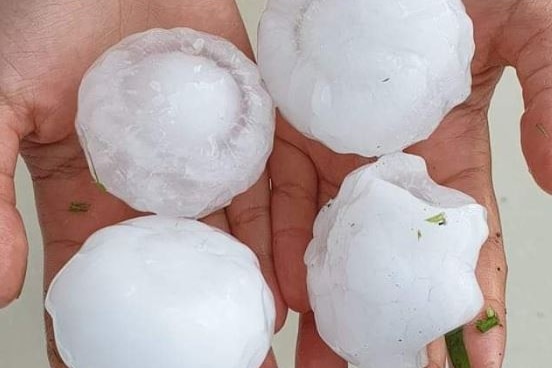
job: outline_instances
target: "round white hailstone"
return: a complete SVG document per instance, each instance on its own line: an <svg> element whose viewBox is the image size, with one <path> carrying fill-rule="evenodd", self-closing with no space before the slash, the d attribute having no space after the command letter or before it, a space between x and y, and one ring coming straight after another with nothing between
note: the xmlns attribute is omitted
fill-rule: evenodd
<svg viewBox="0 0 552 368"><path fill-rule="evenodd" d="M46 307L53 320L57 347L64 362L71 368L149 368L153 367L174 368L191 367L214 368L259 368L269 350L274 330L275 309L272 295L260 271L256 257L248 248L227 234L194 220L150 216L129 221L100 230L89 238L81 249L54 279L46 298Z"/></svg>
<svg viewBox="0 0 552 368"><path fill-rule="evenodd" d="M78 134L94 177L110 192L126 202L135 209L164 215L194 218L202 217L229 204L234 196L247 190L260 177L272 148L274 129L274 112L272 101L262 84L256 65L228 41L215 36L185 28L178 28L170 30L155 29L128 37L105 52L87 72L80 87L76 125Z"/></svg>
<svg viewBox="0 0 552 368"><path fill-rule="evenodd" d="M467 195L436 184L428 176L423 158L400 153L381 158L377 163L359 169L346 178L337 197L322 209L315 222L314 237L309 246L305 258L308 269L308 287L310 300L320 335L333 350L348 361L363 368L420 368L426 366L425 345L448 332L472 320L482 308L483 298L475 276L475 268L481 246L488 236L486 210Z"/></svg>
<svg viewBox="0 0 552 368"><path fill-rule="evenodd" d="M471 83L470 65L474 52L472 24L460 0L350 0L345 7L341 0L270 0L260 23L258 51L258 61L261 73L278 107L291 124L305 135L321 142L336 152L375 156L398 151L428 137L452 108L465 100L470 93Z"/></svg>

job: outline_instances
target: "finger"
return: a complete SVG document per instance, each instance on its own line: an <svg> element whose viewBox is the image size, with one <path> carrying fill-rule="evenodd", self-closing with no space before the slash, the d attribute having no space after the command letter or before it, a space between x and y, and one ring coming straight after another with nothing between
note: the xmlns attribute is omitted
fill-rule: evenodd
<svg viewBox="0 0 552 368"><path fill-rule="evenodd" d="M277 362L274 354L272 349L271 349L268 354L265 360L261 366L260 368L277 368Z"/></svg>
<svg viewBox="0 0 552 368"><path fill-rule="evenodd" d="M523 152L531 172L538 185L546 191L552 194L552 55L549 51L552 43L552 32L548 31L540 34L530 40L517 59L516 68L522 86L525 105L525 112L522 118L521 127L521 136Z"/></svg>
<svg viewBox="0 0 552 368"><path fill-rule="evenodd" d="M287 141L277 137L269 166L272 183L272 199L271 204L273 236L273 248L276 272L283 296L290 308L300 312L306 312L310 310L306 286L306 267L303 260L304 254L309 242L312 238L312 229L317 210L317 175L311 160L299 149Z"/></svg>
<svg viewBox="0 0 552 368"><path fill-rule="evenodd" d="M410 152L421 155L426 159L429 171L434 180L441 184L461 191L473 197L479 203L487 208L490 237L481 250L476 272L477 277L485 299L485 305L492 305L504 322L505 308L504 300L506 277L506 264L497 207L492 185L489 139L486 117L486 110L472 109L469 105L452 113L443 123L429 140L411 148ZM483 334L475 330L473 325L467 325L465 332L465 342L473 367L499 368L503 358L505 344L505 327L500 327Z"/></svg>
<svg viewBox="0 0 552 368"><path fill-rule="evenodd" d="M0 308L4 307L18 297L21 291L26 271L27 255L27 242L24 227L20 216L15 207L15 196L14 177L20 141L25 132L16 128L19 122L12 110L0 105L0 281Z"/></svg>
<svg viewBox="0 0 552 368"><path fill-rule="evenodd" d="M320 337L316 329L313 312L308 312L300 315L298 338L296 357L296 368L347 368L348 364L328 347Z"/></svg>
<svg viewBox="0 0 552 368"><path fill-rule="evenodd" d="M428 345L427 349L428 363L427 368L445 368L447 354L446 345L444 338L441 338Z"/></svg>
<svg viewBox="0 0 552 368"><path fill-rule="evenodd" d="M258 257L263 274L272 291L275 301L277 315L275 327L276 331L280 330L285 321L287 313L287 304L284 302L276 276L273 257L272 246L272 239L270 213L270 192L268 176L266 171L252 188L246 192L234 198L231 204L226 210L229 221L231 233L244 243L249 246Z"/></svg>

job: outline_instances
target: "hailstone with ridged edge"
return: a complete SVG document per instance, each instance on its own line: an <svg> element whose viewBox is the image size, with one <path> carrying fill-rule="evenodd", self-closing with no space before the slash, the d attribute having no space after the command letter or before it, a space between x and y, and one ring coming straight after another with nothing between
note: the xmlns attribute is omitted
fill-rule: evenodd
<svg viewBox="0 0 552 368"><path fill-rule="evenodd" d="M412 155L399 153L382 157L374 164L363 167L347 176L336 198L325 206L316 218L313 237L304 258L308 269L308 291L320 336L340 356L361 368L421 368L427 366L425 346L447 332L472 320L482 309L483 297L475 275L475 269L481 247L488 235L485 209L468 196L458 191L437 185L428 175L423 159Z"/></svg>
<svg viewBox="0 0 552 368"><path fill-rule="evenodd" d="M199 368L259 368L268 353L274 331L275 309L273 297L261 273L257 259L251 250L226 233L194 220L150 216L127 221L98 231L87 240L82 248L57 275L50 286L46 299L46 308L52 317L57 347L64 362L71 368L149 368L153 367L174 368L190 367Z"/></svg>
<svg viewBox="0 0 552 368"><path fill-rule="evenodd" d="M473 26L460 0L349 0L345 3L341 0L269 0L259 26L258 47L258 63L268 89L281 112L293 126L307 136L321 142L337 153L354 153L370 157L399 151L428 137L451 109L465 100L470 93L471 85L470 65L474 52Z"/></svg>
<svg viewBox="0 0 552 368"><path fill-rule="evenodd" d="M85 74L79 92L76 128L94 177L109 191L137 210L164 215L194 218L202 217L229 204L233 197L245 191L259 179L272 148L274 129L274 112L272 101L262 84L256 65L231 43L223 38L186 28L154 29L127 37L104 53Z"/></svg>

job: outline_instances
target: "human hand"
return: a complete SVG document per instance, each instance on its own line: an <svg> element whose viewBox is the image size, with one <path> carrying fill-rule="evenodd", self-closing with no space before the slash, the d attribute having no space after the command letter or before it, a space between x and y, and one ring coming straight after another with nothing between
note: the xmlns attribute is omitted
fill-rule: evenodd
<svg viewBox="0 0 552 368"><path fill-rule="evenodd" d="M89 1L49 0L37 2L30 0L8 0L0 4L0 131L0 246L0 307L6 305L19 295L25 273L27 250L24 227L15 207L13 175L17 156L20 151L28 166L34 183L38 212L44 240L45 260L44 285L46 289L56 273L80 247L84 240L96 230L139 215L119 200L101 191L94 185L74 130L78 86L84 72L102 52L129 34L156 27L170 28L178 26L186 26L219 35L230 40L251 57L252 52L236 6L233 0L214 1L172 0L109 0ZM275 279L271 258L271 242L269 212L269 191L267 175L263 175L257 184L246 193L236 198L231 206L208 217L204 221L230 232L253 249L259 258L265 276L273 291L277 304L278 317L277 326L281 326L287 309L283 305ZM55 368L64 366L56 353L50 321L48 317L48 345L51 364ZM72 201L91 204L87 212L74 212L69 209ZM276 367L272 354L263 367L269 368Z"/></svg>
<svg viewBox="0 0 552 368"><path fill-rule="evenodd" d="M552 14L552 1L509 0L498 3L478 0L465 0L465 5L474 22L477 51L472 67L473 91L468 100L448 115L438 129L428 140L411 147L408 151L425 158L431 176L439 183L462 191L472 196L487 208L490 236L481 251L477 271L477 275L485 297L485 304L494 308L504 324L482 335L472 324L465 327L464 337L473 367L501 367L506 338L504 297L507 268L504 253L498 212L492 185L490 147L487 114L493 93L505 66L512 66L516 68L523 87L526 110L521 127L523 150L531 171L537 182L544 190L552 193L552 151L549 147L552 134L552 103L550 90L552 63L549 48L552 41L552 32L549 27ZM318 211L328 200L336 195L345 175L370 160L352 155L338 155L319 144L305 138L284 121L280 120L277 127L277 139L270 165L273 193L272 201L273 247L276 271L284 299L291 308L301 313L297 360L297 368L330 368L346 367L346 363L330 351L317 334L306 291L306 269L303 263L303 255L312 235L313 221ZM439 341L430 347L431 367L443 367L446 354L443 342Z"/></svg>

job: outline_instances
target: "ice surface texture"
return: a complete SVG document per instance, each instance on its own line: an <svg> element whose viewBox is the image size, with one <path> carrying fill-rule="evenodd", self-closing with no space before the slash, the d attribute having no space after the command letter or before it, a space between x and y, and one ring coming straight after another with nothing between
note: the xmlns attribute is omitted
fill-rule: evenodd
<svg viewBox="0 0 552 368"><path fill-rule="evenodd" d="M321 142L338 153L355 153L367 156L375 156L398 151L428 137L452 108L466 99L470 92L471 81L470 66L474 51L472 24L460 0L348 0L346 5L340 0L270 0L260 23L258 54L258 61L261 73L274 100L285 117L302 133Z"/></svg>
<svg viewBox="0 0 552 368"><path fill-rule="evenodd" d="M150 216L125 222L99 231L89 238L82 248L54 279L46 299L46 307L53 319L57 344L61 357L70 368L184 368L258 368L268 352L274 328L275 309L272 295L260 271L256 257L249 249L230 236L197 221Z"/></svg>
<svg viewBox="0 0 552 368"><path fill-rule="evenodd" d="M260 177L272 148L274 128L274 114L272 100L262 85L256 65L227 40L185 28L168 30L155 29L128 37L105 52L87 72L80 87L77 121L77 131L87 156L92 173L111 193L122 199L135 209L165 215L195 218L204 216L228 204L234 196L248 189Z"/></svg>
<svg viewBox="0 0 552 368"><path fill-rule="evenodd" d="M315 222L314 237L309 246L305 258L308 269L308 286L310 299L320 334L326 343L345 359L363 368L404 368L423 367L426 344L455 328L472 320L482 308L483 298L474 273L480 248L488 236L485 209L468 196L457 191L437 185L428 176L423 158L400 153L382 157L376 164L357 169L346 178L337 197L322 209Z"/></svg>

